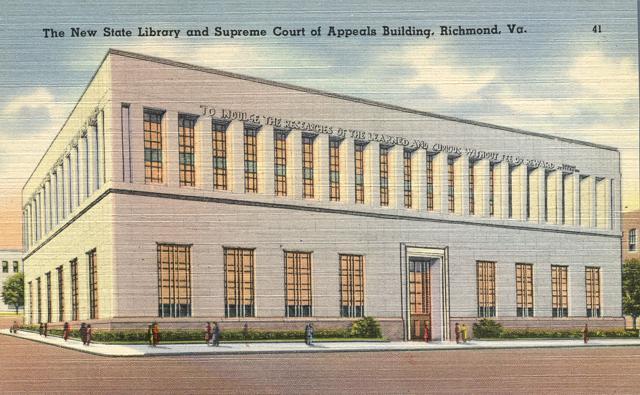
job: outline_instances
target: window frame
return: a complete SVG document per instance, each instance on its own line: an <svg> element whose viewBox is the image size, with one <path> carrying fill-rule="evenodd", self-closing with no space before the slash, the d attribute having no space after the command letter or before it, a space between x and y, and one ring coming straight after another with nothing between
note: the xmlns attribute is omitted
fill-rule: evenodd
<svg viewBox="0 0 640 395"><path fill-rule="evenodd" d="M165 112L146 108L143 111L144 162L145 176L145 184L162 184L164 181L164 169L163 158L164 154L163 137L163 124Z"/></svg>
<svg viewBox="0 0 640 395"><path fill-rule="evenodd" d="M304 251L292 251L284 250L284 279L285 301L285 317L312 317L313 313L312 258L312 252ZM290 281L290 274L293 281Z"/></svg>
<svg viewBox="0 0 640 395"><path fill-rule="evenodd" d="M225 318L246 317L256 317L255 298L255 248L229 247L223 247L224 265L224 290ZM230 301L237 302L232 304Z"/></svg>
<svg viewBox="0 0 640 395"><path fill-rule="evenodd" d="M533 264L523 263L516 263L515 267L516 271L516 317L532 317L535 315L534 280Z"/></svg>
<svg viewBox="0 0 640 395"><path fill-rule="evenodd" d="M195 133L195 129L198 117L190 114L178 114L178 143L179 165L179 186L196 187L196 170Z"/></svg>
<svg viewBox="0 0 640 395"><path fill-rule="evenodd" d="M496 262L492 261L476 261L476 275L477 303L478 317L496 317Z"/></svg>
<svg viewBox="0 0 640 395"><path fill-rule="evenodd" d="M365 258L363 255L351 254L339 254L340 292L340 317L365 317Z"/></svg>

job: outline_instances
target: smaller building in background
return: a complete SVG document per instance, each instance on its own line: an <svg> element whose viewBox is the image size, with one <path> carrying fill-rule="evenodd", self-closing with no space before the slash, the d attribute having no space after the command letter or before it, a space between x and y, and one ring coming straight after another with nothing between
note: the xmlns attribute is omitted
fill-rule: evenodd
<svg viewBox="0 0 640 395"><path fill-rule="evenodd" d="M634 258L640 259L640 249L638 243L638 233L640 230L640 209L639 211L623 212L622 217L623 234L622 235L622 255L623 261Z"/></svg>
<svg viewBox="0 0 640 395"><path fill-rule="evenodd" d="M18 250L0 250L0 289L1 291L5 281L10 277L15 274L23 271L22 256L22 251ZM15 307L6 305L0 295L0 312L11 312L15 311Z"/></svg>

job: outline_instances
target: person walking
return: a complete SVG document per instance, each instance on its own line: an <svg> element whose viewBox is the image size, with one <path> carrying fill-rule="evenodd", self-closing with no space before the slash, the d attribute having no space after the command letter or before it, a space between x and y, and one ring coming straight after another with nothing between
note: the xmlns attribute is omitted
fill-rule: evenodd
<svg viewBox="0 0 640 395"><path fill-rule="evenodd" d="M68 339L70 330L70 326L68 322L65 322L63 326L63 340L66 342Z"/></svg>
<svg viewBox="0 0 640 395"><path fill-rule="evenodd" d="M48 335L48 323L44 323L44 337L47 337Z"/></svg>
<svg viewBox="0 0 640 395"><path fill-rule="evenodd" d="M92 329L90 324L88 324L86 328L86 345L89 346L91 342L92 338Z"/></svg>
<svg viewBox="0 0 640 395"><path fill-rule="evenodd" d="M148 326L147 335L147 339L150 346L153 346L153 332L152 330L153 324L149 324Z"/></svg>
<svg viewBox="0 0 640 395"><path fill-rule="evenodd" d="M312 323L308 323L305 328L305 343L310 346L311 346L313 342L313 338L314 330Z"/></svg>
<svg viewBox="0 0 640 395"><path fill-rule="evenodd" d="M44 328L42 321L39 325L39 335L42 336L43 336Z"/></svg>
<svg viewBox="0 0 640 395"><path fill-rule="evenodd" d="M158 326L157 322L154 322L152 326L152 332L153 346L155 347L159 344L160 338L159 326Z"/></svg>
<svg viewBox="0 0 640 395"><path fill-rule="evenodd" d="M212 341L212 329L211 322L207 322L205 329L205 341L207 346L212 345L210 344Z"/></svg>
<svg viewBox="0 0 640 395"><path fill-rule="evenodd" d="M249 333L248 324L246 321L243 326L243 331L242 329L243 337L243 341L246 342L249 336Z"/></svg>
<svg viewBox="0 0 640 395"><path fill-rule="evenodd" d="M12 333L17 334L18 328L17 320L16 322L15 319L10 329L10 333Z"/></svg>
<svg viewBox="0 0 640 395"><path fill-rule="evenodd" d="M430 338L429 337L429 328L428 323L426 320L424 323L424 340L425 342L429 342Z"/></svg>
<svg viewBox="0 0 640 395"><path fill-rule="evenodd" d="M81 339L83 343L83 345L86 345L86 341L87 329L86 324L83 322L81 325L79 330Z"/></svg>
<svg viewBox="0 0 640 395"><path fill-rule="evenodd" d="M459 344L461 340L461 335L459 323L455 323L455 327L454 330L456 343Z"/></svg>
<svg viewBox="0 0 640 395"><path fill-rule="evenodd" d="M463 343L466 343L469 339L468 334L468 330L466 324L463 323L461 327L461 334Z"/></svg>
<svg viewBox="0 0 640 395"><path fill-rule="evenodd" d="M213 346L217 347L219 345L221 333L220 327L218 323L216 322L214 322L213 329Z"/></svg>
<svg viewBox="0 0 640 395"><path fill-rule="evenodd" d="M585 324L583 331L583 338L584 344L587 344L589 340L589 335L588 324Z"/></svg>

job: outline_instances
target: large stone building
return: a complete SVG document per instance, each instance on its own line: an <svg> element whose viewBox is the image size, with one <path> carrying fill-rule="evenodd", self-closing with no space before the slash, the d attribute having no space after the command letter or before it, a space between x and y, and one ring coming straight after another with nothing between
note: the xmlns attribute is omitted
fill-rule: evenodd
<svg viewBox="0 0 640 395"><path fill-rule="evenodd" d="M320 327L345 326L362 315L377 317L388 337L409 339L420 336L426 322L434 340L448 340L455 322L473 323L481 317L492 317L508 326L535 327L622 326L621 291L619 151L610 147L433 114L111 49L23 189L27 322L87 321L100 328L140 327L155 319L164 327L198 327L206 320L218 320L225 327L301 328L308 320Z"/></svg>
<svg viewBox="0 0 640 395"><path fill-rule="evenodd" d="M0 250L0 262L1 266L0 271L0 291L2 290L3 285L8 278L22 271L22 251L18 250ZM15 312L15 306L6 304L0 296L0 312Z"/></svg>

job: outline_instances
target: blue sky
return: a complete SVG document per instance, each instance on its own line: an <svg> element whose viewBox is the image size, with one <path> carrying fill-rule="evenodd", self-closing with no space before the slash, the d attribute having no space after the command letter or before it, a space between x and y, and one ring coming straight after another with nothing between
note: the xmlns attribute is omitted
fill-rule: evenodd
<svg viewBox="0 0 640 395"><path fill-rule="evenodd" d="M611 145L621 149L625 206L629 209L640 209L638 186L638 77L636 1L597 1L448 2L422 1L392 5L387 1L294 2L288 1L222 3L199 1L165 2L118 1L112 2L17 2L0 7L0 79L0 227L19 230L0 235L0 247L19 245L20 189L76 102L109 47L117 48L375 100L422 110ZM263 28L270 32L273 26L314 28L375 26L379 36L345 39L328 37L274 38L185 38L184 29L220 26L227 28ZM140 38L44 39L42 28L53 28L68 31L72 27L101 29L106 26L134 29L141 26L183 30L181 39ZM504 31L500 36L415 38L381 37L380 27L408 25L438 29L440 25L491 26L496 24ZM506 23L524 25L528 33L514 36L506 33ZM602 26L602 33L591 32L596 23Z"/></svg>

